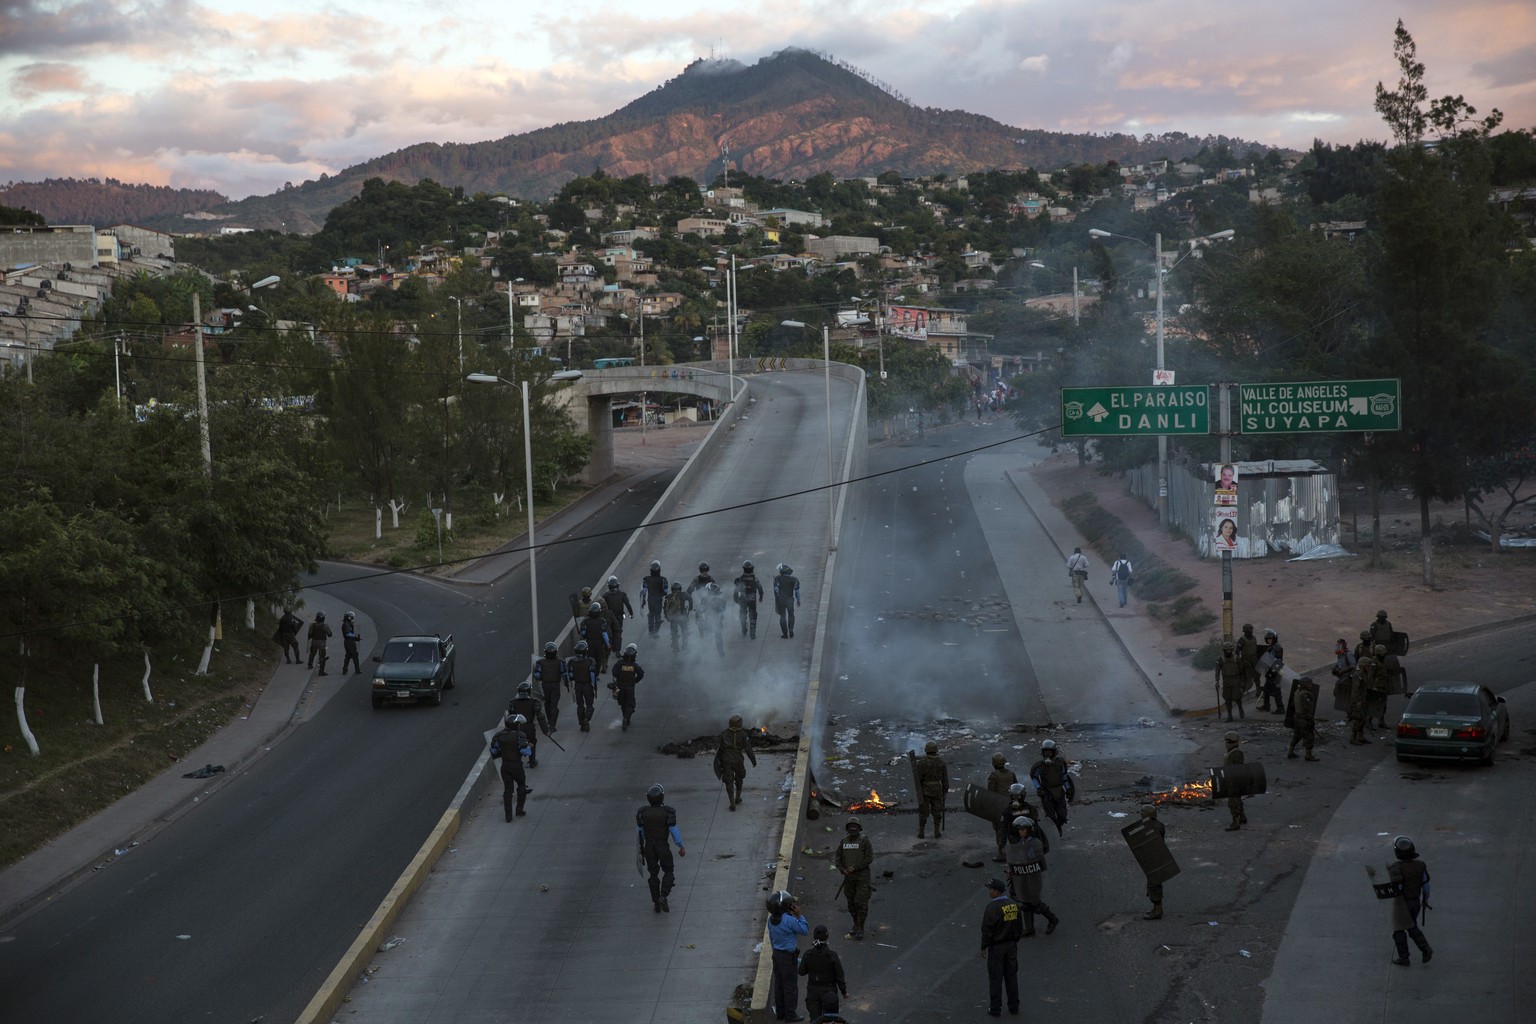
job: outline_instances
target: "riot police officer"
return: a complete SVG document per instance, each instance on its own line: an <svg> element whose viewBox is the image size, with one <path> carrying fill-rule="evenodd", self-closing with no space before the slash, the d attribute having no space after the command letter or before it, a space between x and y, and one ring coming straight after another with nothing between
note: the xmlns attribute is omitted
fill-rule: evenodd
<svg viewBox="0 0 1536 1024"><path fill-rule="evenodd" d="M678 857L686 856L686 850L678 827L676 811L663 803L666 790L659 784L654 784L647 790L647 804L637 811L636 820L639 849L649 872L648 883L653 902L653 913L670 912L667 898L674 885L673 861L668 839L677 846Z"/></svg>
<svg viewBox="0 0 1536 1024"><path fill-rule="evenodd" d="M597 662L591 657L588 643L584 640L576 642L572 657L566 662L567 676L575 702L580 731L588 733L594 711L598 671Z"/></svg>
<svg viewBox="0 0 1536 1024"><path fill-rule="evenodd" d="M317 657L320 663L318 676L327 676L326 665L328 661L328 640L333 634L331 629L325 622L325 612L317 611L308 629L308 667L313 668Z"/></svg>
<svg viewBox="0 0 1536 1024"><path fill-rule="evenodd" d="M620 646L623 642L624 621L626 616L632 619L635 614L634 609L626 592L622 590L618 576L610 576L607 581L605 591L601 597L610 620L611 634L614 646Z"/></svg>
<svg viewBox="0 0 1536 1024"><path fill-rule="evenodd" d="M799 580L793 575L790 565L781 563L778 567L778 572L773 581L773 591L775 599L775 606L781 627L781 638L794 637L795 609L801 604Z"/></svg>
<svg viewBox="0 0 1536 1024"><path fill-rule="evenodd" d="M672 652L677 653L686 648L687 638L687 629L693 608L693 600L684 590L680 582L673 581L664 601L664 614L669 626Z"/></svg>
<svg viewBox="0 0 1536 1024"><path fill-rule="evenodd" d="M934 821L934 839L941 838L944 821L945 799L949 786L949 775L946 762L938 755L938 744L931 740L926 743L924 755L915 759L913 767L917 786L919 821L918 838L924 837L927 820L931 813Z"/></svg>
<svg viewBox="0 0 1536 1024"><path fill-rule="evenodd" d="M1257 692L1261 687L1261 681L1258 676L1257 665L1261 653L1258 639L1254 636L1254 627L1252 623L1243 623L1241 635L1235 640L1237 657L1242 666L1245 689L1250 686Z"/></svg>
<svg viewBox="0 0 1536 1024"><path fill-rule="evenodd" d="M670 589L669 581L662 574L661 562L653 560L650 564L648 575L641 581L641 608L648 611L648 634L653 637L659 635L663 614L663 607L666 596Z"/></svg>
<svg viewBox="0 0 1536 1024"><path fill-rule="evenodd" d="M522 726L529 751L528 768L537 767L537 739L539 730L548 735L550 731L550 726L544 711L542 701L534 695L531 682L526 680L518 685L515 696L509 703L509 714L520 716L524 719Z"/></svg>
<svg viewBox="0 0 1536 1024"><path fill-rule="evenodd" d="M1164 892L1162 882L1153 883L1149 877L1146 889L1147 896L1152 905L1150 910L1143 916L1143 920L1157 920L1163 917L1162 905ZM1150 803L1141 805L1140 814L1146 825L1160 837L1165 836L1165 825L1158 819L1156 806Z"/></svg>
<svg viewBox="0 0 1536 1024"><path fill-rule="evenodd" d="M1004 753L999 752L992 754L993 771L989 774L986 784L986 790L1008 796L1011 787L1019 783L1016 774L1006 767L1007 761ZM996 861L1000 863L1004 861L1004 851L1008 834L1008 826L1015 814L1005 812L994 824L997 853Z"/></svg>
<svg viewBox="0 0 1536 1024"><path fill-rule="evenodd" d="M1010 894L1021 906L1025 922L1024 937L1035 936L1034 918L1037 913L1047 920L1046 935L1052 934L1060 923L1059 919L1043 900L1043 874L1046 868L1045 847L1036 833L1036 825L1032 819L1022 816L1013 821L1017 841L1010 844L1007 851Z"/></svg>
<svg viewBox="0 0 1536 1024"><path fill-rule="evenodd" d="M633 642L624 648L621 658L613 667L612 681L609 685L621 710L622 716L622 731L627 731L635 708L635 688L644 677L644 670L637 662L638 648Z"/></svg>
<svg viewBox="0 0 1536 1024"><path fill-rule="evenodd" d="M548 642L543 646L542 656L535 664L532 674L534 680L539 682L543 703L549 723L550 732L557 731L557 726L562 683L569 689L569 677L565 661L558 656L558 646L553 642Z"/></svg>
<svg viewBox="0 0 1536 1024"><path fill-rule="evenodd" d="M1266 653L1273 659L1263 678L1261 690L1262 703L1259 710L1283 713L1284 709L1279 683L1283 666L1284 650L1278 640L1278 633L1273 629L1266 629L1264 633L1264 646L1260 653L1261 659Z"/></svg>
<svg viewBox="0 0 1536 1024"><path fill-rule="evenodd" d="M1236 653L1235 643L1231 641L1223 641L1222 654L1215 671L1215 677L1219 695L1219 701L1225 705L1227 722L1233 721L1232 708L1235 702L1239 717L1246 718L1243 706L1243 693L1246 686L1246 671Z"/></svg>
<svg viewBox="0 0 1536 1024"><path fill-rule="evenodd" d="M755 574L753 561L747 560L742 563L742 573L734 581L734 598L739 607L742 634L755 640L757 620L757 604L767 594Z"/></svg>
<svg viewBox="0 0 1536 1024"><path fill-rule="evenodd" d="M341 671L344 676L349 664L353 667L355 674L361 674L359 659L359 650L360 636L356 630L355 613L349 610L344 615L341 629L344 648L344 663Z"/></svg>
<svg viewBox="0 0 1536 1024"><path fill-rule="evenodd" d="M499 771L504 787L503 799L506 822L511 823L514 817L514 790L515 794L515 815L525 816L524 803L531 790L528 786L522 758L528 754L523 728L525 721L521 715L508 715L504 720L504 728L493 736L490 746L490 757L500 760Z"/></svg>
<svg viewBox="0 0 1536 1024"><path fill-rule="evenodd" d="M717 653L724 656L725 650L723 636L723 618L727 604L725 593L717 583L710 581L700 591L696 603L700 633L707 637L712 634L716 641Z"/></svg>
<svg viewBox="0 0 1536 1024"><path fill-rule="evenodd" d="M1034 764L1029 773L1041 797L1041 802L1045 815L1055 824L1061 836L1067 816L1067 806L1075 795L1075 785L1064 758L1060 757L1055 740L1047 739L1041 745L1041 759Z"/></svg>
<svg viewBox="0 0 1536 1024"><path fill-rule="evenodd" d="M588 607L588 614L581 621L578 627L579 636L587 642L590 654L596 662L599 676L607 670L610 652L614 649L608 618L601 603L593 602Z"/></svg>

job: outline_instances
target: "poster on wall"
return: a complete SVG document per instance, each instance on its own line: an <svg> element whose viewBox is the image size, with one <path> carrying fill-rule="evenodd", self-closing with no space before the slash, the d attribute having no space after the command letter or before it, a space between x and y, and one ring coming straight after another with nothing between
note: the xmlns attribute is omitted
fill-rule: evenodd
<svg viewBox="0 0 1536 1024"><path fill-rule="evenodd" d="M1213 511L1213 545L1216 551L1235 551L1237 547L1237 531L1235 513L1232 509L1217 506Z"/></svg>
<svg viewBox="0 0 1536 1024"><path fill-rule="evenodd" d="M1236 464L1224 463L1218 466L1215 471L1214 504L1219 507L1234 508L1238 505L1238 485L1239 473Z"/></svg>

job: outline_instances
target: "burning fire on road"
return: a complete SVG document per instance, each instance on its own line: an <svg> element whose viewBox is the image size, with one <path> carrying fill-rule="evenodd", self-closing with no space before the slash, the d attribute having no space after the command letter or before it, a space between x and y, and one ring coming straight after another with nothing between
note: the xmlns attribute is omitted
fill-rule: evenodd
<svg viewBox="0 0 1536 1024"><path fill-rule="evenodd" d="M1213 780L1207 779L1180 785L1170 790L1149 794L1149 801L1156 804L1189 803L1211 799L1213 792Z"/></svg>
<svg viewBox="0 0 1536 1024"><path fill-rule="evenodd" d="M876 790L871 789L868 799L851 804L847 807L847 811L864 813L889 809L894 804L883 801Z"/></svg>

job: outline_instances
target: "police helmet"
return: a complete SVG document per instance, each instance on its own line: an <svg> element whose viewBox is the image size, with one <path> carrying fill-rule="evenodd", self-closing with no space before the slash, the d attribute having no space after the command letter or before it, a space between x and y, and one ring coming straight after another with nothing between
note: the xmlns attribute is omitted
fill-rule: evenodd
<svg viewBox="0 0 1536 1024"><path fill-rule="evenodd" d="M925 754L934 755L938 753L938 744L934 741L930 740L925 745Z"/></svg>
<svg viewBox="0 0 1536 1024"><path fill-rule="evenodd" d="M732 714L728 721L728 726L734 728L742 726L743 722L742 716L738 714Z"/></svg>
<svg viewBox="0 0 1536 1024"><path fill-rule="evenodd" d="M629 643L625 647L622 653L624 658L632 658L638 655L638 649L637 645L633 643Z"/></svg>
<svg viewBox="0 0 1536 1024"><path fill-rule="evenodd" d="M681 583L682 582L674 581L671 584L671 591L682 591L683 587Z"/></svg>
<svg viewBox="0 0 1536 1024"><path fill-rule="evenodd" d="M351 621L355 620L355 613L349 610L344 614L343 619L345 621Z"/></svg>
<svg viewBox="0 0 1536 1024"><path fill-rule="evenodd" d="M1251 633L1255 627L1250 623L1244 623L1242 626L1242 631L1245 633Z"/></svg>
<svg viewBox="0 0 1536 1024"><path fill-rule="evenodd" d="M518 686L516 692L519 697L531 696L532 691L532 684L527 681L523 681Z"/></svg>
<svg viewBox="0 0 1536 1024"><path fill-rule="evenodd" d="M1000 769L1002 768L1007 764L1005 755L1001 753L994 753L992 756L992 763L995 769Z"/></svg>
<svg viewBox="0 0 1536 1024"><path fill-rule="evenodd" d="M708 573L710 568L709 563L701 561L698 566L698 571L701 573Z"/></svg>
<svg viewBox="0 0 1536 1024"><path fill-rule="evenodd" d="M609 591L615 591L620 589L620 582L616 576L610 576L607 581L606 586Z"/></svg>
<svg viewBox="0 0 1536 1024"><path fill-rule="evenodd" d="M576 643L574 647L575 653L584 655L588 653L590 649L587 641L581 640Z"/></svg>
<svg viewBox="0 0 1536 1024"><path fill-rule="evenodd" d="M648 790L646 796L650 805L655 806L659 806L662 802L665 796L665 792L664 787L660 784L653 784Z"/></svg>
<svg viewBox="0 0 1536 1024"><path fill-rule="evenodd" d="M1400 835L1394 839L1393 847L1395 855L1401 859L1406 859L1416 853L1415 847L1413 842L1409 837Z"/></svg>
<svg viewBox="0 0 1536 1024"><path fill-rule="evenodd" d="M1388 616L1387 610L1382 609L1377 611L1376 616L1377 620L1386 620Z"/></svg>
<svg viewBox="0 0 1536 1024"><path fill-rule="evenodd" d="M1029 829L1035 826L1034 820L1027 816L1021 815L1013 819L1013 827L1017 829Z"/></svg>
<svg viewBox="0 0 1536 1024"><path fill-rule="evenodd" d="M1370 630L1362 630L1359 635L1360 640L1370 640Z"/></svg>
<svg viewBox="0 0 1536 1024"><path fill-rule="evenodd" d="M855 831L862 832L862 825L857 817L852 817L846 822L845 831Z"/></svg>
<svg viewBox="0 0 1536 1024"><path fill-rule="evenodd" d="M1271 639L1278 639L1278 633L1273 629L1266 629L1264 632L1264 636L1266 640Z"/></svg>
<svg viewBox="0 0 1536 1024"><path fill-rule="evenodd" d="M1240 737L1238 733L1234 731L1230 731L1225 734L1224 739L1225 742L1230 745L1236 745L1240 743Z"/></svg>
<svg viewBox="0 0 1536 1024"><path fill-rule="evenodd" d="M1140 805L1140 813L1143 818L1157 818L1157 809L1155 805L1150 803Z"/></svg>
<svg viewBox="0 0 1536 1024"><path fill-rule="evenodd" d="M556 643L552 642L547 642L543 647L543 654L547 657L553 657L557 655L558 651L558 647Z"/></svg>
<svg viewBox="0 0 1536 1024"><path fill-rule="evenodd" d="M515 714L510 716L506 720L506 724L510 727L514 728L524 726L527 722L526 717L520 714Z"/></svg>
<svg viewBox="0 0 1536 1024"><path fill-rule="evenodd" d="M588 609L589 614L596 615L602 614L603 610L603 605L597 602L592 602Z"/></svg>
<svg viewBox="0 0 1536 1024"><path fill-rule="evenodd" d="M711 593L718 593L722 590L719 585L713 582L708 583L705 588L705 589Z"/></svg>
<svg viewBox="0 0 1536 1024"><path fill-rule="evenodd" d="M653 560L649 566L651 574L659 574L661 570L661 564L659 561Z"/></svg>
<svg viewBox="0 0 1536 1024"><path fill-rule="evenodd" d="M754 565L752 561L747 560L742 563L742 571L745 573L750 573L754 571Z"/></svg>
<svg viewBox="0 0 1536 1024"><path fill-rule="evenodd" d="M781 564L779 568L780 574L785 575L792 575L792 569L787 563L785 564Z"/></svg>
<svg viewBox="0 0 1536 1024"><path fill-rule="evenodd" d="M591 598L593 592L592 587L588 586L581 589L581 596L583 600L587 600Z"/></svg>
<svg viewBox="0 0 1536 1024"><path fill-rule="evenodd" d="M315 615L314 621L319 622L325 622L325 613L322 611L317 611Z"/></svg>
<svg viewBox="0 0 1536 1024"><path fill-rule="evenodd" d="M1231 652L1235 651L1235 642L1230 640L1222 642L1222 648L1224 652Z"/></svg>
<svg viewBox="0 0 1536 1024"><path fill-rule="evenodd" d="M1024 784L1020 783L1015 783L1009 786L1009 796L1017 798L1023 796L1026 792L1026 788Z"/></svg>
<svg viewBox="0 0 1536 1024"><path fill-rule="evenodd" d="M1387 654L1387 650L1385 646L1381 644L1375 644L1372 649L1372 654L1377 658L1382 658Z"/></svg>
<svg viewBox="0 0 1536 1024"><path fill-rule="evenodd" d="M1056 742L1052 739L1047 739L1042 742L1041 748L1042 754L1048 754L1056 752Z"/></svg>

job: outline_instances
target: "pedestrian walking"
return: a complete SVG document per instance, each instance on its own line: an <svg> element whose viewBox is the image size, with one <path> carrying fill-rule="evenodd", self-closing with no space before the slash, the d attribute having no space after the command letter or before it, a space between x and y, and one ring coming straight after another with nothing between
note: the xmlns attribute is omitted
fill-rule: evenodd
<svg viewBox="0 0 1536 1024"><path fill-rule="evenodd" d="M539 684L544 710L548 720L550 732L557 731L557 726L562 685L569 689L569 677L565 661L559 657L557 643L548 642L543 646L542 657L535 662L532 674L533 678Z"/></svg>
<svg viewBox="0 0 1536 1024"><path fill-rule="evenodd" d="M928 818L932 816L934 823L934 839L941 838L945 811L945 800L949 787L949 775L946 762L938 755L938 743L930 740L925 745L925 754L913 761L914 778L918 788L918 809L919 821L918 838L923 838Z"/></svg>
<svg viewBox="0 0 1536 1024"><path fill-rule="evenodd" d="M857 818L850 818L845 826L845 834L835 854L835 865L844 877L840 887L845 896L848 910L852 918L852 929L845 937L855 940L863 940L871 893L870 870L873 860L873 849Z"/></svg>
<svg viewBox="0 0 1536 1024"><path fill-rule="evenodd" d="M325 622L325 612L317 611L308 629L308 668L314 669L317 657L319 661L319 676L327 675L326 666L328 659L328 640L333 634L332 630Z"/></svg>
<svg viewBox="0 0 1536 1024"><path fill-rule="evenodd" d="M635 708L635 689L644 677L645 671L637 662L638 648L633 642L626 646L620 659L613 669L613 680L610 684L610 689L619 705L622 715L621 731L628 731Z"/></svg>
<svg viewBox="0 0 1536 1024"><path fill-rule="evenodd" d="M530 752L525 744L524 719L519 715L508 715L504 720L504 728L493 736L490 746L490 758L499 760L499 772L504 786L503 799L506 822L511 823L514 817L514 790L515 794L515 816L525 816L524 804L531 790L528 786L523 760Z"/></svg>
<svg viewBox="0 0 1536 1024"><path fill-rule="evenodd" d="M674 886L674 866L669 840L676 845L678 857L686 857L686 850L678 827L676 810L664 804L665 790L660 784L653 784L646 793L647 803L636 812L636 819L639 851L648 871L648 883L653 902L653 913L670 912L668 897Z"/></svg>
<svg viewBox="0 0 1536 1024"><path fill-rule="evenodd" d="M1388 890L1391 899L1392 935L1397 955L1391 960L1394 965L1405 966L1410 964L1408 942L1410 938L1421 952L1421 962L1427 964L1434 953L1419 925L1429 907L1431 881L1429 871L1419 856L1411 839L1406 836L1397 836L1393 842L1394 862L1387 866ZM1372 878L1376 877L1374 868L1367 868Z"/></svg>
<svg viewBox="0 0 1536 1024"><path fill-rule="evenodd" d="M1084 584L1088 576L1089 562L1086 556L1082 554L1081 547L1076 547L1072 555L1068 557L1066 565L1069 576L1069 581L1075 594L1077 603L1081 603L1084 596Z"/></svg>
<svg viewBox="0 0 1536 1024"><path fill-rule="evenodd" d="M1118 606L1122 608L1126 606L1128 598L1128 588L1133 584L1133 572L1132 563L1122 553L1112 565L1111 570L1111 582L1116 588L1118 600Z"/></svg>
<svg viewBox="0 0 1536 1024"><path fill-rule="evenodd" d="M848 994L844 970L839 955L829 947L829 926L821 924L815 927L811 949L801 958L798 973L806 978L806 1013L811 1022L825 1021L828 1015L837 1015L841 999L846 999Z"/></svg>
<svg viewBox="0 0 1536 1024"><path fill-rule="evenodd" d="M1020 1004L1018 977L1018 943L1023 933L1021 906L1008 895L1004 883L996 878L986 883L989 898L981 921L981 955L987 962L989 1002L989 1016L1001 1016L1005 988L1009 1014L1019 1014Z"/></svg>
<svg viewBox="0 0 1536 1024"><path fill-rule="evenodd" d="M805 1019L797 1013L798 995L798 937L809 933L809 927L792 894L782 890L773 894L768 901L769 915L768 931L772 952L772 997L776 1018L781 1021L800 1021Z"/></svg>
<svg viewBox="0 0 1536 1024"><path fill-rule="evenodd" d="M795 610L801 603L799 580L794 576L789 565L781 563L778 567L778 572L773 581L773 590L776 608L781 628L781 638L790 638L794 637Z"/></svg>
<svg viewBox="0 0 1536 1024"><path fill-rule="evenodd" d="M303 621L289 608L285 608L283 614L278 621L274 639L283 650L285 664L290 663L291 652L291 663L298 664L301 660L298 638L303 628Z"/></svg>
<svg viewBox="0 0 1536 1024"><path fill-rule="evenodd" d="M361 674L359 659L359 644L361 638L357 631L355 621L355 613L349 610L344 615L341 628L344 650L344 661L341 673L345 676L349 663L353 668L355 674Z"/></svg>
<svg viewBox="0 0 1536 1024"><path fill-rule="evenodd" d="M750 733L744 729L742 715L734 714L729 719L727 728L718 735L714 765L717 776L724 783L729 801L728 810L733 812L741 802L746 760L750 760L753 767L757 766Z"/></svg>

